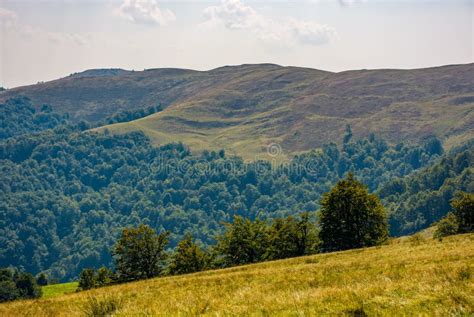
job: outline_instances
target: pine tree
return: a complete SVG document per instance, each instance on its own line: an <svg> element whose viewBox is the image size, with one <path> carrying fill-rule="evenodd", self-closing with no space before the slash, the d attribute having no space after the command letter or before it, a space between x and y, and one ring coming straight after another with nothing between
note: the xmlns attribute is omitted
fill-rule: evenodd
<svg viewBox="0 0 474 317"><path fill-rule="evenodd" d="M349 124L347 124L345 130L344 136L343 138L343 142L344 144L349 143L349 142L352 138L353 135L351 127Z"/></svg>

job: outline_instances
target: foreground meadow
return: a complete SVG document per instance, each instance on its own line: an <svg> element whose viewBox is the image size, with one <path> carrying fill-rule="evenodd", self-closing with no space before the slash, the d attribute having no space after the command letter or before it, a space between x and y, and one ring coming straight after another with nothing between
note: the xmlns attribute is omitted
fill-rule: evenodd
<svg viewBox="0 0 474 317"><path fill-rule="evenodd" d="M159 278L36 300L18 301L0 305L0 316L98 316L108 314L119 316L194 315L222 316L227 315L305 316L310 315L420 315L472 315L474 311L474 234L447 237L442 242L421 237L398 239L385 246L310 256L179 276Z"/></svg>

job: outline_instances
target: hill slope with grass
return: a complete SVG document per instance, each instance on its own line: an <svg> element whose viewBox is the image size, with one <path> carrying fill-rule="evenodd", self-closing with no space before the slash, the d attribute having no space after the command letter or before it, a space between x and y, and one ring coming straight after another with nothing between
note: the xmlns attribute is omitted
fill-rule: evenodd
<svg viewBox="0 0 474 317"><path fill-rule="evenodd" d="M394 143L404 140L417 141L433 134L443 139L448 146L461 143L471 137L474 126L474 64L456 65L414 70L360 70L335 73L306 68L286 67L270 64L259 64L216 68L210 71L197 71L177 69L153 69L144 71L104 70L91 70L54 81L0 92L0 101L19 95L27 95L37 106L49 102L57 112L69 112L73 120L101 120L119 110L131 110L161 104L166 110L135 121L107 126L109 130L116 133L139 130L143 131L157 144L181 141L191 146L193 150L225 148L230 153L238 154L248 159L254 159L256 155L265 155L267 144L278 143L285 155L315 148L332 141L341 139L346 123L351 125L355 137L367 136L371 131Z"/></svg>
<svg viewBox="0 0 474 317"><path fill-rule="evenodd" d="M117 316L158 315L174 316L183 315L267 315L276 316L299 315L348 315L353 316L378 315L431 315L444 316L449 315L470 316L474 311L474 234L447 237L442 242L420 236L398 239L385 246L316 255L172 277L159 278L37 300L20 301L0 305L0 315L5 316L96 316L110 314Z"/></svg>

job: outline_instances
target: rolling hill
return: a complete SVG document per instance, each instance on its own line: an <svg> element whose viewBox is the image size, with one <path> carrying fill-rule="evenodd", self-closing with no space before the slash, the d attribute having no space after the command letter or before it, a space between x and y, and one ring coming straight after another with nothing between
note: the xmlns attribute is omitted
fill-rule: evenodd
<svg viewBox="0 0 474 317"><path fill-rule="evenodd" d="M161 103L166 110L134 121L103 127L114 133L142 130L157 144L182 141L195 150L225 148L229 153L241 155L246 159L267 158L267 146L275 142L283 157L318 147L325 143L340 141L346 125L350 123L355 137L361 137L373 132L393 143L403 140L417 141L433 134L443 139L448 147L459 144L471 138L474 127L474 64L456 65L414 70L360 70L335 73L306 68L286 67L270 64L260 64L223 67L204 72L178 69L152 69L143 71L107 70L91 70L53 81L30 86L15 88L0 92L0 101L19 95L27 95L37 106L49 102L57 112L68 112L74 120L86 119L98 121L119 110L130 110Z"/></svg>
<svg viewBox="0 0 474 317"><path fill-rule="evenodd" d="M17 301L0 305L0 315L5 316L119 316L222 316L232 315L285 316L302 315L393 316L427 315L432 316L470 316L474 311L474 285L473 281L474 253L474 234L447 237L442 241L419 237L397 239L385 246L316 255L269 262L179 276L152 279L59 296L36 300Z"/></svg>

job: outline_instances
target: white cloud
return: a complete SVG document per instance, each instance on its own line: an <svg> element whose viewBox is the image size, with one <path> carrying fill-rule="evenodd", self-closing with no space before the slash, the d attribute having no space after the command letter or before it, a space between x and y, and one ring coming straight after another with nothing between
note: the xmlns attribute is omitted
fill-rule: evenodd
<svg viewBox="0 0 474 317"><path fill-rule="evenodd" d="M155 0L124 0L121 6L117 9L116 13L120 16L134 23L140 24L151 25L158 25L163 26L168 24L176 19L175 15L171 10L167 9L160 9L157 4Z"/></svg>
<svg viewBox="0 0 474 317"><path fill-rule="evenodd" d="M226 27L230 29L235 29L258 28L263 27L266 22L264 17L260 15L252 8L243 4L240 0L225 0L218 6L213 6L207 7L204 11L204 16L208 19L207 23L212 24L216 24L223 22Z"/></svg>
<svg viewBox="0 0 474 317"><path fill-rule="evenodd" d="M287 20L287 27L293 36L301 43L315 45L319 45L327 43L336 36L336 32L334 28L327 25L321 24L316 23L311 21L302 21L291 18Z"/></svg>
<svg viewBox="0 0 474 317"><path fill-rule="evenodd" d="M0 7L0 27L4 28L5 31L25 40L38 39L49 41L54 44L71 43L79 45L84 45L86 42L86 36L74 33L58 32L52 32L25 24L19 23L18 15L14 12Z"/></svg>
<svg viewBox="0 0 474 317"><path fill-rule="evenodd" d="M327 43L336 35L335 29L331 26L319 24L313 21L303 21L292 18L287 18L280 20L274 20L259 13L251 7L238 0L222 0L221 5L207 7L204 11L204 15L206 20L202 25L208 27L217 27L220 25L232 30L245 30L253 32L260 40L280 45L292 45L296 42L309 45L319 45Z"/></svg>
<svg viewBox="0 0 474 317"><path fill-rule="evenodd" d="M366 3L368 1L366 0L340 0L338 1L341 6L349 6L362 3Z"/></svg>
<svg viewBox="0 0 474 317"><path fill-rule="evenodd" d="M17 16L14 12L0 7L0 25L1 27L10 28L14 27L14 26L16 23L18 17Z"/></svg>

